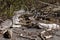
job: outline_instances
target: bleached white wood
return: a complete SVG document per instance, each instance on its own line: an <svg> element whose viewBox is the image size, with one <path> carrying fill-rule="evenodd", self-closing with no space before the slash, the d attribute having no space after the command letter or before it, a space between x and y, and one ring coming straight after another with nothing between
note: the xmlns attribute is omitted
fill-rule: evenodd
<svg viewBox="0 0 60 40"><path fill-rule="evenodd" d="M52 23L54 24L50 24L40 23L41 22L38 23L40 28L46 28L53 29L51 28L55 29L59 29L60 28L58 24Z"/></svg>

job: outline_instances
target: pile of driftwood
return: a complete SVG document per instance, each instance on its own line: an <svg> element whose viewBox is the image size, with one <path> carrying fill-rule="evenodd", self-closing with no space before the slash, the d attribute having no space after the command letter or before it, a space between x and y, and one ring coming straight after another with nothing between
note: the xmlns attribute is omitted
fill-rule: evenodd
<svg viewBox="0 0 60 40"><path fill-rule="evenodd" d="M41 29L44 29L44 31L41 32L39 36L41 36L43 40L48 39L48 38L51 38L54 31L56 30L59 30L60 29L60 26L58 24L52 22L52 23L48 23L49 24L45 23L46 22L46 19L45 19L45 22L41 22L44 21L43 19L43 16L46 16L43 14L43 16L40 15L40 13L36 13L36 14L35 13L30 13L29 11L28 12L24 12L23 14L18 17L19 20L19 22L22 27L26 27L26 28L37 28L37 29L40 29L41 28ZM44 18L46 18L46 17L44 17ZM37 20L38 18L39 20ZM47 20L49 20L47 19ZM20 13L19 13L20 14ZM48 16L47 17L48 17ZM47 34L46 34L47 33Z"/></svg>
<svg viewBox="0 0 60 40"><path fill-rule="evenodd" d="M2 22L2 23L0 24L0 30L3 31L2 33L4 35L4 38L7 35L7 37L11 38L12 37L12 31L11 28L14 28L15 27L37 28L37 29L44 29L44 31L41 32L41 33L39 34L39 37L41 37L43 40L45 40L45 38L47 39L47 38L51 38L52 37L52 35L55 30L59 30L60 29L59 23L60 23L60 14L59 15L60 5L58 5L55 3L55 4L45 3L45 2L38 1L41 3L45 5L49 5L42 8L38 13L34 8L33 9L31 9L31 11L19 10L19 11L14 12L15 14L12 18L12 20L10 20L8 19ZM10 36L8 36L9 34ZM46 33L48 33L46 34ZM57 24L58 23L58 24ZM10 29L10 30L9 29ZM8 30L8 31L7 31ZM48 34L48 35L47 35Z"/></svg>

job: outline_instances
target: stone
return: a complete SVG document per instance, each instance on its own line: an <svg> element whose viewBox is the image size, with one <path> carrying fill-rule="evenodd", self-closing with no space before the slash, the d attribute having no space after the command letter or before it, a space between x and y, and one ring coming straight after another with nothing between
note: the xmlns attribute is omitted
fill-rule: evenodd
<svg viewBox="0 0 60 40"><path fill-rule="evenodd" d="M7 30L3 35L3 37L8 39L12 38L12 30Z"/></svg>
<svg viewBox="0 0 60 40"><path fill-rule="evenodd" d="M12 21L10 19L6 19L8 20L3 21L0 26L0 30L4 30L12 26Z"/></svg>

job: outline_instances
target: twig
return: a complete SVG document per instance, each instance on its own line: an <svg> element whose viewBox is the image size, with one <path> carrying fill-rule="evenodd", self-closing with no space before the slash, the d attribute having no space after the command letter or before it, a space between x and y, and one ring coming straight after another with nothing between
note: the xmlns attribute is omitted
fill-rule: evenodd
<svg viewBox="0 0 60 40"><path fill-rule="evenodd" d="M39 0L40 3L52 6L57 6L55 5L48 3L40 1Z"/></svg>

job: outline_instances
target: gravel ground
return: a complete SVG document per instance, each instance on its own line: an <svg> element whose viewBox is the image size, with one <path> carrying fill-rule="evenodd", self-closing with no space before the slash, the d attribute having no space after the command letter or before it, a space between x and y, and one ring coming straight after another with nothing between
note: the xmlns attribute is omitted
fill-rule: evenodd
<svg viewBox="0 0 60 40"><path fill-rule="evenodd" d="M20 27L22 28L13 28L13 34L11 39L3 38L2 34L0 34L0 40L41 40L41 38L37 36L42 30L43 32L43 29L30 28L29 29L24 27ZM55 33L56 35L52 36L54 37L46 40L60 40L60 35L59 37L60 33L60 30Z"/></svg>

